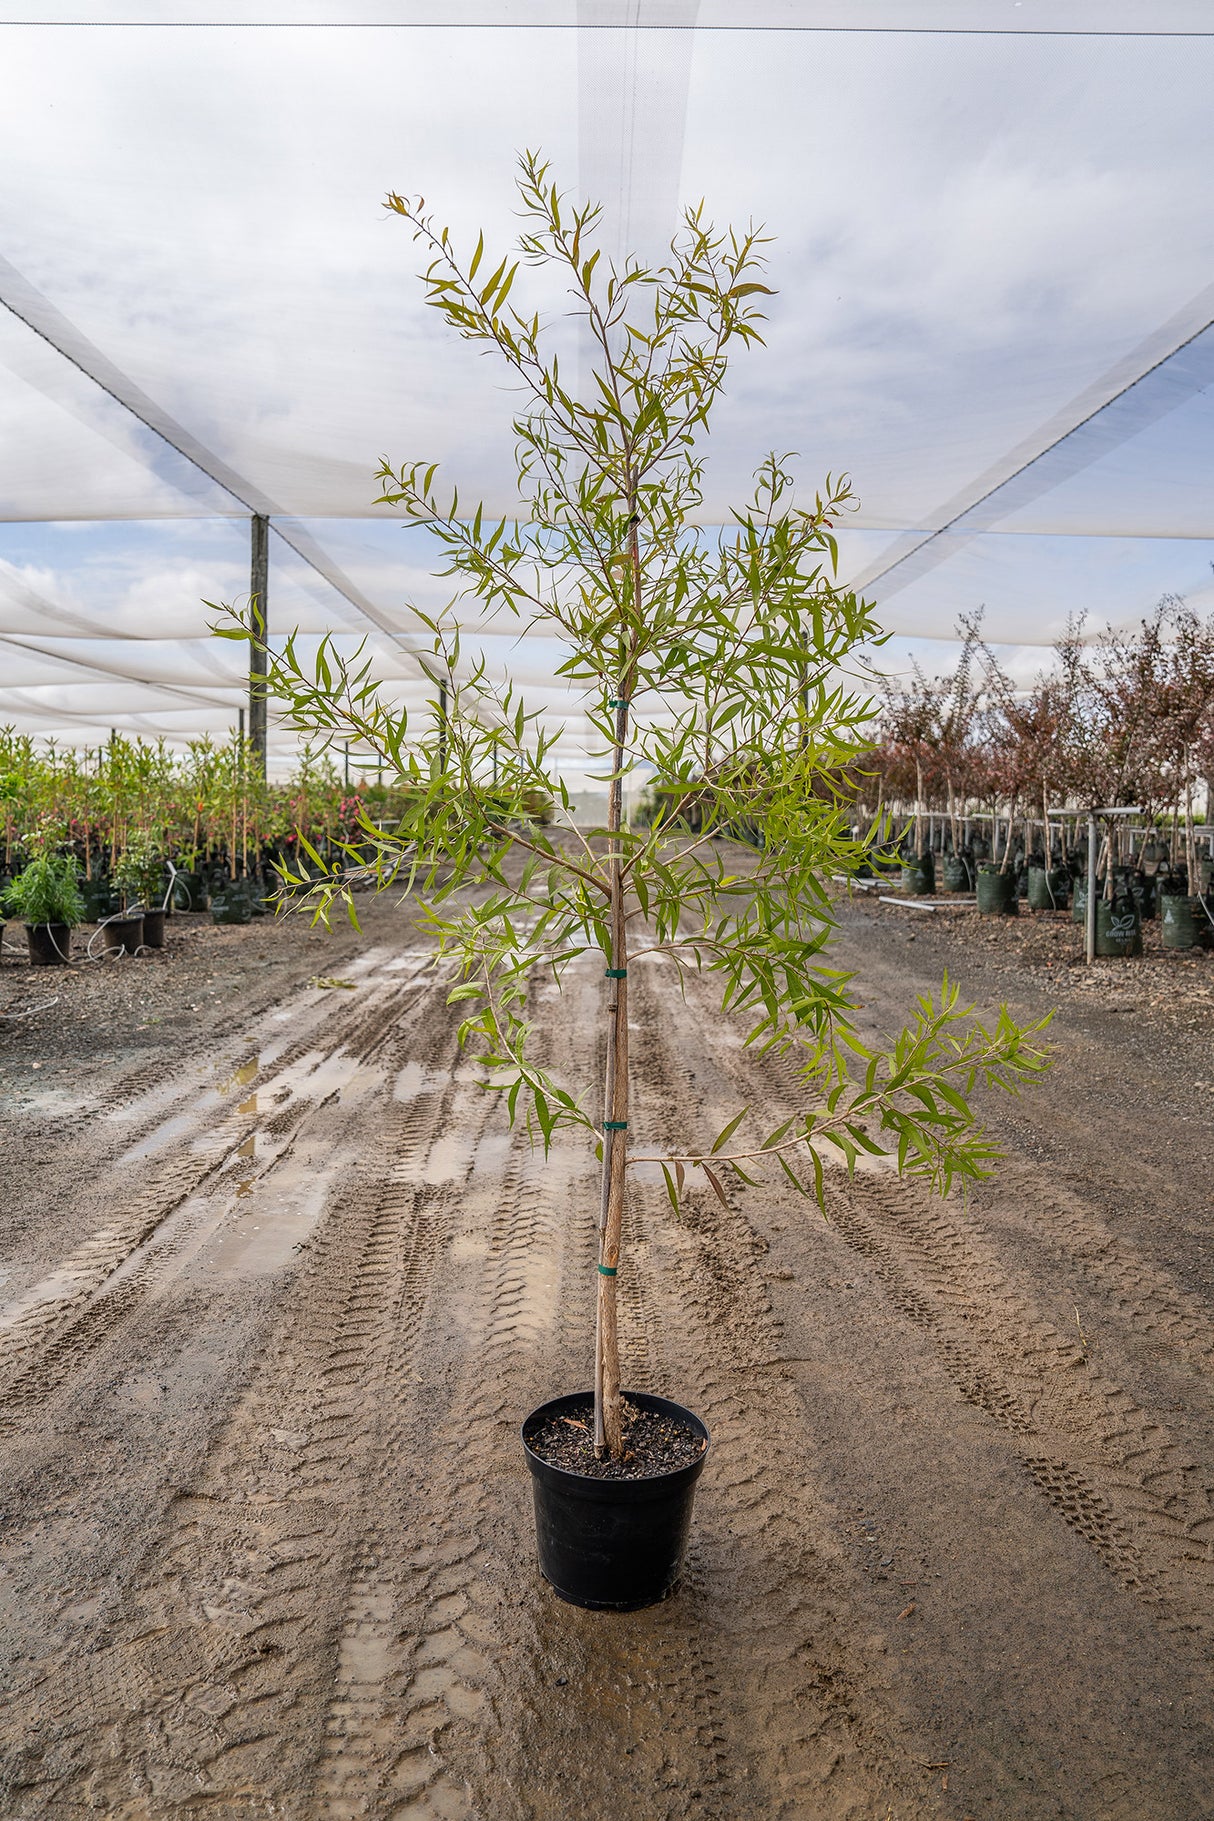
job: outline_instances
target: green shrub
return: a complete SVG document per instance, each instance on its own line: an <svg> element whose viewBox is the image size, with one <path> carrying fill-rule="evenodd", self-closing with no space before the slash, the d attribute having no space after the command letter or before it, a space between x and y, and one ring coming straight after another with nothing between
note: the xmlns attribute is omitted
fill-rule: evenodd
<svg viewBox="0 0 1214 1821"><path fill-rule="evenodd" d="M84 921L85 908L78 884L78 866L74 856L49 854L33 859L6 890L3 902L5 911L20 918L28 925L60 924L72 927Z"/></svg>

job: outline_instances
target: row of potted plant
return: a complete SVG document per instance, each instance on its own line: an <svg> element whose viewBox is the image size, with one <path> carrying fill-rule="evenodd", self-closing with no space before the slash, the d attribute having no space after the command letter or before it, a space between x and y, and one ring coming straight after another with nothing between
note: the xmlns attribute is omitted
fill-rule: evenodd
<svg viewBox="0 0 1214 1821"><path fill-rule="evenodd" d="M914 664L909 679L886 681L874 750L856 781L858 805L868 814L882 807L906 828L912 860L936 843L958 852L972 844L974 825L984 828L1000 872L1011 870L1016 849L1056 850L1065 824L1076 847L1090 809L1102 812L1098 872L1110 900L1119 869L1168 863L1173 872L1184 869L1196 891L1208 847L1198 831L1214 818L1214 626L1176 597L1167 595L1137 628L1088 635L1076 620L1056 643L1053 662L1025 687L1017 686L982 633L979 615L960 624L960 658L949 673L930 679Z"/></svg>
<svg viewBox="0 0 1214 1821"><path fill-rule="evenodd" d="M45 837L41 848L0 891L0 917L14 916L24 921L31 965L65 965L71 958L71 932L82 923L97 921L104 952L132 954L165 947L165 920L176 911L209 911L215 922L245 923L266 913L271 887L265 879L235 878L219 868L209 872L179 872L146 837L132 836L110 875L84 880L76 854Z"/></svg>

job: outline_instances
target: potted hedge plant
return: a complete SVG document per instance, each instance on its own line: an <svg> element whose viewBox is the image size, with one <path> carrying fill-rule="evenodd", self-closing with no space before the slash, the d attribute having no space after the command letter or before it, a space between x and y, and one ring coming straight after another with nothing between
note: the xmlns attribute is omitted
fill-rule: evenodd
<svg viewBox="0 0 1214 1821"><path fill-rule="evenodd" d="M834 524L851 499L843 480L798 505L786 463L770 455L759 466L753 498L722 532L699 527L703 438L733 348L760 341L764 239L754 230L718 233L690 210L663 266L611 265L594 246L598 207L568 205L537 155L519 159L523 231L514 254L490 259L482 237L466 260L418 202L388 198L427 252L427 299L458 335L497 354L525 401L516 419L519 516L494 520L437 485L434 465L382 466L383 499L434 534L457 598L429 627L434 697L420 727L379 693L367 658L325 640L307 663L293 638L266 651L268 687L287 726L337 747L347 741L383 764L400 789L401 821L387 833L365 819L355 853L384 886L404 880L426 906L462 1017L460 1035L539 1149L571 1126L598 1150L602 1191L581 1216L597 1234L593 1385L540 1407L522 1425L536 1503L541 1568L558 1593L583 1605L621 1609L652 1603L673 1589L708 1433L693 1412L620 1385L616 1287L625 1265L629 1171L640 1161L660 1164L672 1207L693 1183L726 1200L729 1182L773 1169L822 1204L828 1161L891 1154L902 1171L945 1191L956 1178L986 1175L995 1155L970 1105L981 1083L1014 1089L1047 1066L1036 1035L1001 1012L992 1030L972 1019L946 979L937 1001L923 1000L889 1051L870 1051L856 1035L848 978L828 964L831 906L824 877L857 872L869 843L853 838L837 780L864 758L870 705L839 682L840 667L877 632L867 605L836 585ZM707 975L752 1048L796 1058L804 1105L777 1129L743 1137L744 1107L718 1132L693 1132L669 1155L635 1129L631 1092L629 981L660 957L680 972ZM557 672L581 688L604 755L609 810L600 829L577 830L547 731L513 686L494 687L481 660L464 661L458 626L461 598L548 633L568 652ZM593 1083L538 1061L527 1015L528 982L582 966L601 970L601 1072ZM520 264L564 284L592 374L574 394L551 342L569 331L509 303ZM298 860L284 869L285 894L325 918L339 898L355 913L346 871L301 836ZM646 828L626 825L624 783L656 776L674 804L694 784L703 831L695 836L658 808ZM720 829L760 827L753 850L720 844ZM228 608L224 637L257 638L239 609ZM526 817L536 798L553 802L550 825Z"/></svg>
<svg viewBox="0 0 1214 1821"><path fill-rule="evenodd" d="M53 852L48 848L33 858L9 885L4 895L3 910L24 920L31 965L40 966L66 964L70 958L70 930L84 920L84 905L79 888L77 863L73 855Z"/></svg>
<svg viewBox="0 0 1214 1821"><path fill-rule="evenodd" d="M164 927L168 894L165 858L161 845L146 832L131 833L115 868L114 877L122 892L124 909L131 919L142 918L142 934L136 934L134 946L141 941L148 948L164 948Z"/></svg>

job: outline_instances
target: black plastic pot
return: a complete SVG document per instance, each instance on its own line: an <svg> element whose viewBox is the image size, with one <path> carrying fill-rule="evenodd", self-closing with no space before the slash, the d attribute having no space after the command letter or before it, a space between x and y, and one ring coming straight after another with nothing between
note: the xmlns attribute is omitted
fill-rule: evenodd
<svg viewBox="0 0 1214 1821"><path fill-rule="evenodd" d="M143 942L146 947L153 949L162 949L165 945L165 925L166 911L162 909L148 910L143 913Z"/></svg>
<svg viewBox="0 0 1214 1821"><path fill-rule="evenodd" d="M143 915L113 917L101 927L103 949L111 953L132 955L143 942Z"/></svg>
<svg viewBox="0 0 1214 1821"><path fill-rule="evenodd" d="M26 926L30 963L35 966L64 965L69 961L71 936L70 927L64 924L35 924Z"/></svg>
<svg viewBox="0 0 1214 1821"><path fill-rule="evenodd" d="M672 1472L640 1480L608 1481L551 1466L532 1451L528 1439L551 1418L584 1410L590 1394L582 1392L549 1401L532 1412L521 1427L524 1453L532 1478L540 1572L560 1597L571 1604L593 1610L632 1611L661 1602L677 1590L691 1518L695 1486L708 1455L709 1433L699 1418L675 1402L643 1393L624 1393L632 1404L682 1421L705 1439L705 1449L695 1461Z"/></svg>

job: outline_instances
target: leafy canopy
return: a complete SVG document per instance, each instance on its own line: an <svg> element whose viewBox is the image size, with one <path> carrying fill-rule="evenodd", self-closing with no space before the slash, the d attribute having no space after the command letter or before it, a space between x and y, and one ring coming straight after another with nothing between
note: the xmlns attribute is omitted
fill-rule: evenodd
<svg viewBox="0 0 1214 1821"><path fill-rule="evenodd" d="M348 656L328 637L309 663L293 637L268 654L268 686L290 728L377 754L409 788L405 815L388 834L365 821L343 864L327 865L313 847L285 884L324 918L359 878L411 888L423 902L463 1014L460 1037L480 1053L492 1084L546 1146L560 1125L599 1126L583 1085L536 1059L527 1012L528 985L538 970L557 981L588 949L632 970L659 956L715 982L723 1012L742 1021L747 1045L793 1056L804 1083L807 1111L746 1145L736 1140L744 1111L710 1145L698 1134L664 1164L672 1200L697 1162L720 1194L719 1166L741 1175L766 1158L822 1201L824 1155L894 1154L900 1168L946 1190L956 1175L985 1175L994 1154L968 1104L981 1081L1011 1090L1046 1066L1042 1050L1003 1013L990 1032L970 1017L947 980L887 1052L876 1054L857 1037L848 977L823 959L833 922L827 880L855 873L877 831L854 836L845 774L865 759L872 705L846 681L850 660L880 636L869 605L837 584L836 522L852 503L847 480L828 478L810 503L798 503L788 459L769 454L758 467L752 496L723 530L700 527L704 436L734 348L761 342L765 237L757 230L719 232L692 208L661 267L606 262L594 243L599 208L568 203L536 154L520 158L521 232L514 255L489 256L482 236L466 261L419 201L388 198L427 253L427 299L459 336L500 356L522 400L514 420L519 507L509 518L466 507L431 464L381 465L382 500L434 535L454 596L444 614L415 613L432 640L423 665L437 692L419 723L383 697L364 649ZM579 831L552 753L557 738L512 684L496 685L459 630L470 606L508 626L556 635L567 654L556 673L582 689L614 809L602 830ZM560 359L569 332L515 303L515 278L526 265L558 273L570 296L580 362L592 378L574 389ZM653 777L665 787L648 828L619 826L622 783ZM694 792L702 834L687 835L675 811ZM762 831L749 852L715 837L738 830ZM527 818L536 796L553 800L551 827ZM259 640L235 611L225 636Z"/></svg>

